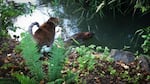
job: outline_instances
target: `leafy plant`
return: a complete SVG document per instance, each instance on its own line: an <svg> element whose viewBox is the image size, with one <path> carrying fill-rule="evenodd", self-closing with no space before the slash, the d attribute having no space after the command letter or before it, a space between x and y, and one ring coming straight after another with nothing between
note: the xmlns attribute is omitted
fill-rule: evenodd
<svg viewBox="0 0 150 84"><path fill-rule="evenodd" d="M148 75L146 79L149 80L150 80L150 75Z"/></svg>
<svg viewBox="0 0 150 84"><path fill-rule="evenodd" d="M15 66L11 63L6 63L8 64L4 64L4 65L0 67L0 69L7 69L12 66Z"/></svg>
<svg viewBox="0 0 150 84"><path fill-rule="evenodd" d="M0 50L3 51L7 51L9 48L9 44L7 43L2 43L2 48Z"/></svg>
<svg viewBox="0 0 150 84"><path fill-rule="evenodd" d="M31 79L31 78L22 74L17 73L13 73L12 76L16 77L18 81L22 84L37 84L37 81L36 83L35 79Z"/></svg>
<svg viewBox="0 0 150 84"><path fill-rule="evenodd" d="M145 39L143 44L141 45L142 49L143 47L144 53L147 53L150 52L150 26L148 27L144 30L145 34L142 35L142 38ZM150 54L150 53L149 53L149 54Z"/></svg>
<svg viewBox="0 0 150 84"><path fill-rule="evenodd" d="M21 53L22 51L22 49L20 45L16 45L14 50L15 50L16 53Z"/></svg>
<svg viewBox="0 0 150 84"><path fill-rule="evenodd" d="M109 65L108 70L110 73L110 75L117 75L117 71L111 66L110 67Z"/></svg>
<svg viewBox="0 0 150 84"><path fill-rule="evenodd" d="M105 72L103 70L100 74L99 72L100 76L100 77L104 77L105 76Z"/></svg>
<svg viewBox="0 0 150 84"><path fill-rule="evenodd" d="M129 72L127 71L123 71L125 72L122 72L121 76L120 74L121 78L126 79L129 81L131 81L131 77L129 76Z"/></svg>
<svg viewBox="0 0 150 84"><path fill-rule="evenodd" d="M78 58L79 65L79 69L82 70L86 69L90 70L94 69L94 63L95 65L94 57L93 57L90 55L86 55Z"/></svg>
<svg viewBox="0 0 150 84"><path fill-rule="evenodd" d="M77 82L78 80L78 74L73 72L69 70L67 72L67 76L66 74L65 79L66 84L73 84Z"/></svg>
<svg viewBox="0 0 150 84"><path fill-rule="evenodd" d="M84 47L86 46L81 46L76 48L77 53L79 53L79 56L77 60L79 64L79 69L83 70L84 69L93 70L94 68L94 66L96 62L94 59L95 59L94 55L92 53L93 50L89 48L94 48L94 46Z"/></svg>
<svg viewBox="0 0 150 84"><path fill-rule="evenodd" d="M50 81L56 81L57 80L58 83L58 80L56 79L60 79L62 78L61 70L62 70L65 58L65 50L64 46L63 41L59 38L55 43L52 48L51 52L50 56L51 54L51 60L50 58L48 67L49 68L48 72L48 76Z"/></svg>
<svg viewBox="0 0 150 84"><path fill-rule="evenodd" d="M1 24L0 29L0 36L4 37L8 37L8 29L13 30L11 31L15 31L17 27L15 27L13 23L13 19L18 16L24 14L33 12L32 11L34 6L33 5L23 4L16 3L13 1L0 0L0 26Z"/></svg>
<svg viewBox="0 0 150 84"><path fill-rule="evenodd" d="M83 56L87 54L92 54L90 53L94 52L93 47L94 49L93 45L91 45L87 47L84 45L83 45L79 47L76 47L76 50L80 56ZM91 48L91 46L92 46L92 47Z"/></svg>
<svg viewBox="0 0 150 84"><path fill-rule="evenodd" d="M102 53L102 57L101 55L100 59L110 62L114 62L114 59L109 56L110 52L110 49L108 47L102 48L101 46L97 46L99 47L96 47L96 51Z"/></svg>
<svg viewBox="0 0 150 84"><path fill-rule="evenodd" d="M143 45L142 43L141 47L143 49L144 53L150 54L149 51L150 53L150 26L142 29L140 29L135 32L135 35L137 35L137 41L140 36L144 39ZM133 42L134 37L132 40Z"/></svg>
<svg viewBox="0 0 150 84"><path fill-rule="evenodd" d="M42 63L43 62L39 61L40 55L38 52L38 49L37 49L35 41L32 39L31 35L27 33L25 37L22 39L21 44L22 51L22 55L26 62L26 64L29 68L31 72L32 76L33 74L36 80L37 79L39 81L43 79L44 77L44 73L42 67Z"/></svg>

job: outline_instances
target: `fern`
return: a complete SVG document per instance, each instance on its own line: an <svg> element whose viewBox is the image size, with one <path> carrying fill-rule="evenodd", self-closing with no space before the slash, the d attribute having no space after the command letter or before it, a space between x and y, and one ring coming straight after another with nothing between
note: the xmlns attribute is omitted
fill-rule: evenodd
<svg viewBox="0 0 150 84"><path fill-rule="evenodd" d="M65 51L63 41L60 39L56 40L59 42L55 42L55 43L52 48L51 53L52 51L51 55L51 59L49 61L50 65L49 63L48 69L49 68L48 72L50 72L48 74L50 82L51 81L56 81L56 79L60 79L62 75L61 73L61 69L62 70L65 57Z"/></svg>
<svg viewBox="0 0 150 84"><path fill-rule="evenodd" d="M70 70L69 71L68 69L67 74L65 77L65 83L68 84L77 84L78 77L78 73L76 73Z"/></svg>
<svg viewBox="0 0 150 84"><path fill-rule="evenodd" d="M27 76L22 75L24 74L14 73L13 72L12 76L16 77L18 81L22 84L37 84L37 82L33 79L31 79Z"/></svg>
<svg viewBox="0 0 150 84"><path fill-rule="evenodd" d="M29 34L25 34L25 36L22 40L21 42L22 52L23 58L25 59L26 63L26 64L29 68L33 76L34 77L39 81L43 79L45 78L43 77L47 77L50 84L51 83L57 83L61 84L64 80L62 77L61 70L63 69L63 65L65 57L65 50L63 42L64 41L60 39L56 40L56 41L51 50L51 55L50 53L51 58L47 61L49 62L48 69L48 76L46 76L46 75L43 71L42 66L42 62L38 59L40 58L40 54L36 52L39 50L37 49L36 44L32 38ZM23 81L23 79L18 79L21 80ZM29 79L28 77L27 80ZM29 84L28 82L27 84Z"/></svg>
<svg viewBox="0 0 150 84"><path fill-rule="evenodd" d="M44 73L42 69L42 63L40 60L39 62L40 54L37 52L38 50L36 46L36 43L35 42L30 35L31 34L26 33L28 34L25 34L25 36L22 40L21 43L22 51L22 55L26 62L26 64L29 68L32 74L32 76L33 74L35 78L39 81L44 78Z"/></svg>

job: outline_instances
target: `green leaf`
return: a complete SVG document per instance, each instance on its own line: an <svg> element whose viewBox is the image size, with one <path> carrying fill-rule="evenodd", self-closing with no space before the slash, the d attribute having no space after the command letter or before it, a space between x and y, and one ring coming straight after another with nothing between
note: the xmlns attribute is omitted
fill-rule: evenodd
<svg viewBox="0 0 150 84"><path fill-rule="evenodd" d="M22 55L26 62L26 64L29 68L32 74L32 76L33 74L35 78L39 81L43 79L44 78L44 74L45 74L43 71L42 67L42 63L43 62L39 61L40 55L38 52L38 48L36 47L37 45L35 41L33 39L30 34L26 33L25 32L25 37L23 37L23 38L20 45L22 49Z"/></svg>
<svg viewBox="0 0 150 84"><path fill-rule="evenodd" d="M22 74L17 73L13 73L12 76L16 77L18 81L22 84L37 84L37 82L33 79L32 79L29 77Z"/></svg>
<svg viewBox="0 0 150 84"><path fill-rule="evenodd" d="M61 78L62 74L61 73L62 67L63 69L63 64L65 60L65 51L66 53L62 39L59 38L53 45L51 52L50 56L51 54L51 59L49 59L49 63L50 63L48 66L49 70L48 71L48 76L50 81L54 81Z"/></svg>

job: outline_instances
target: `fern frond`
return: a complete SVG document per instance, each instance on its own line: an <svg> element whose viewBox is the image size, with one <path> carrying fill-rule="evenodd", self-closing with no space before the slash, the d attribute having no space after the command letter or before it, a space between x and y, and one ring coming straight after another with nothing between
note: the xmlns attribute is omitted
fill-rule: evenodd
<svg viewBox="0 0 150 84"><path fill-rule="evenodd" d="M22 74L17 73L13 73L12 76L16 77L18 81L22 84L37 84L37 83L34 79L30 79L29 77Z"/></svg>
<svg viewBox="0 0 150 84"><path fill-rule="evenodd" d="M38 52L38 48L36 47L36 43L33 39L30 34L26 33L28 34L25 34L25 36L22 40L21 43L22 51L22 55L26 62L26 64L29 68L32 74L32 76L33 74L35 78L40 81L42 78L43 80L44 74L44 73L42 69L42 63L43 62L39 61L40 55Z"/></svg>
<svg viewBox="0 0 150 84"><path fill-rule="evenodd" d="M57 79L61 78L62 74L61 75L61 70L62 70L65 57L65 50L63 42L61 39L58 39L57 43L56 41L52 48L51 53L52 51L51 58L49 61L50 63L48 67L49 67L49 73L48 74L50 81L55 81Z"/></svg>

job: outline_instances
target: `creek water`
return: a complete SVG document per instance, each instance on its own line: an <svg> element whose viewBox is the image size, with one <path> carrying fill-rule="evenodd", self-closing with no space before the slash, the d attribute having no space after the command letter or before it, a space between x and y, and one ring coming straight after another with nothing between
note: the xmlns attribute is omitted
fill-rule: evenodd
<svg viewBox="0 0 150 84"><path fill-rule="evenodd" d="M127 15L125 16L118 14L117 13L115 19L112 14L108 13L102 18L99 16L95 16L93 19L89 20L84 20L79 24L78 25L79 21L80 13L76 14L75 14L72 12L76 9L72 9L77 5L71 5L66 6L62 4L62 5L56 7L52 6L51 5L48 1L49 0L33 0L34 5L35 4L39 5L31 15L24 15L17 17L16 21L14 24L17 26L21 27L23 29L17 29L16 32L14 32L8 31L12 34L20 35L20 33L26 31L31 23L36 21L40 23L41 24L49 18L50 16L59 17L61 21L61 26L57 27L56 30L56 37L60 36L58 35L62 35L66 38L78 32L80 32L89 31L94 33L94 37L86 41L85 44L88 45L93 44L102 46L106 46L110 48L124 49L122 48L125 46L130 46L131 48L131 50L139 50L141 43L142 45L142 41L141 39L136 41L135 38L134 41L131 41L132 38L135 37L135 33L138 29L146 27L150 25L150 20L149 15L138 16L138 15L133 18L131 15ZM35 28L34 27L35 30L34 31L37 29ZM41 5L38 4L43 4ZM84 15L83 18L85 17Z"/></svg>

